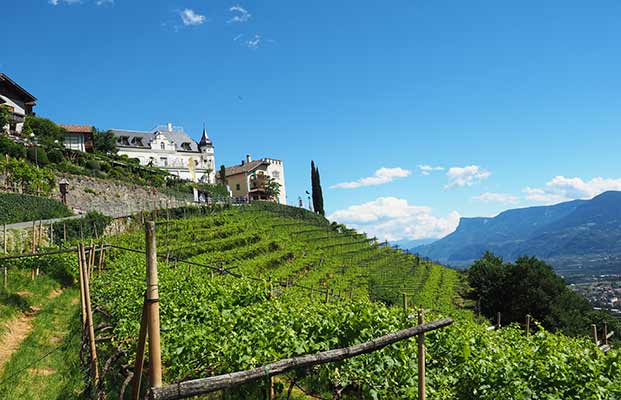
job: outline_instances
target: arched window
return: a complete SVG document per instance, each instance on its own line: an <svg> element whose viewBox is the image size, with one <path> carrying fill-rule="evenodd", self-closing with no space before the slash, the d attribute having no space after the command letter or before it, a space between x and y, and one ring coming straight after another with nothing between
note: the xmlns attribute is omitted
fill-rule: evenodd
<svg viewBox="0 0 621 400"><path fill-rule="evenodd" d="M165 143L163 142L162 141L160 145L161 149L161 150L165 150Z"/></svg>

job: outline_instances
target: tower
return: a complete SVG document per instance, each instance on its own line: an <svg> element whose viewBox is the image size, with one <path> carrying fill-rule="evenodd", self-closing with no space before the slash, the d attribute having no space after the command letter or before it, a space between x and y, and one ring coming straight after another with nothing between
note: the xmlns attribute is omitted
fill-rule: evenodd
<svg viewBox="0 0 621 400"><path fill-rule="evenodd" d="M214 147L212 140L208 136L205 126L203 126L203 130L200 142L199 141L198 147L201 154L200 157L200 165L201 169L208 170L202 178L201 176L201 180L207 183L215 184L215 172L216 168Z"/></svg>

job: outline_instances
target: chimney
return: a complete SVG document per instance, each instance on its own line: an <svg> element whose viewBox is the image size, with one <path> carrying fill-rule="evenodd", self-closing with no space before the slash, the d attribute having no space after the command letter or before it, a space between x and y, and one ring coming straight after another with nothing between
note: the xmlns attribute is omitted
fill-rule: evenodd
<svg viewBox="0 0 621 400"><path fill-rule="evenodd" d="M248 154L246 156L246 163L250 163L252 160L251 156L252 155Z"/></svg>
<svg viewBox="0 0 621 400"><path fill-rule="evenodd" d="M241 162L242 167L244 164L245 166L245 162L243 159Z"/></svg>
<svg viewBox="0 0 621 400"><path fill-rule="evenodd" d="M172 123L168 123L167 126L168 128L168 132L172 132L173 130L173 125Z"/></svg>

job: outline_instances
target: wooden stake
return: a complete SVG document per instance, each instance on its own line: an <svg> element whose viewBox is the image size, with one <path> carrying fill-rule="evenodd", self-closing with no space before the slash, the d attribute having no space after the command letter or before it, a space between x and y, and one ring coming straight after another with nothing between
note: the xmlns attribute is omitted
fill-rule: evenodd
<svg viewBox="0 0 621 400"><path fill-rule="evenodd" d="M80 294L81 309L82 323L82 329L85 330L86 320L86 312L84 292L84 276L83 272L84 270L83 266L84 262L84 248L82 242L78 246L78 262L79 272Z"/></svg>
<svg viewBox="0 0 621 400"><path fill-rule="evenodd" d="M86 307L87 324L89 339L89 343L91 359L91 372L93 376L94 383L94 387L97 387L99 378L98 364L96 350L94 328L91 305L90 297L89 276L87 269L83 263L84 292Z"/></svg>
<svg viewBox="0 0 621 400"><path fill-rule="evenodd" d="M7 228L5 223L3 226L3 250L4 254L7 254L7 242L8 244L7 237Z"/></svg>
<svg viewBox="0 0 621 400"><path fill-rule="evenodd" d="M594 343L597 345L599 345L598 341L597 326L594 324L592 324L592 332Z"/></svg>
<svg viewBox="0 0 621 400"><path fill-rule="evenodd" d="M67 233L66 224L64 221L63 226L63 242L66 242L67 240Z"/></svg>
<svg viewBox="0 0 621 400"><path fill-rule="evenodd" d="M325 295L326 295L325 298L325 303L328 303L329 301L330 293L329 288L326 288Z"/></svg>
<svg viewBox="0 0 621 400"><path fill-rule="evenodd" d="M93 241L91 238L91 243L89 251L88 270L88 272L89 280L92 275L93 268L95 259L95 252L96 248L94 244L93 245Z"/></svg>
<svg viewBox="0 0 621 400"><path fill-rule="evenodd" d="M100 249L98 265L98 270L101 272L103 264L104 256L104 245L103 240L100 246Z"/></svg>
<svg viewBox="0 0 621 400"><path fill-rule="evenodd" d="M145 296L143 303L142 315L137 348L135 364L134 365L134 371L132 393L131 400L139 400L140 394L140 389L143 371L146 342L148 318L148 304Z"/></svg>
<svg viewBox="0 0 621 400"><path fill-rule="evenodd" d="M529 336L530 332L530 318L531 318L529 314L527 314L526 319L526 335Z"/></svg>
<svg viewBox="0 0 621 400"><path fill-rule="evenodd" d="M608 343L608 330L607 323L605 320L604 325L604 343L607 347Z"/></svg>
<svg viewBox="0 0 621 400"><path fill-rule="evenodd" d="M54 225L52 222L50 225L50 234L49 238L50 246L54 245Z"/></svg>
<svg viewBox="0 0 621 400"><path fill-rule="evenodd" d="M403 297L402 302L404 314L407 319L408 311L408 300L407 293L403 293L402 295Z"/></svg>
<svg viewBox="0 0 621 400"><path fill-rule="evenodd" d="M161 359L160 336L159 303L157 260L155 224L153 221L148 221L145 226L147 270L147 287L146 298L148 310L148 331L150 358L150 366L149 371L151 388L162 387L162 372Z"/></svg>
<svg viewBox="0 0 621 400"><path fill-rule="evenodd" d="M419 400L426 400L425 379L425 337L424 333L418 334L418 390ZM424 310L421 308L418 313L418 324L419 326L424 324Z"/></svg>

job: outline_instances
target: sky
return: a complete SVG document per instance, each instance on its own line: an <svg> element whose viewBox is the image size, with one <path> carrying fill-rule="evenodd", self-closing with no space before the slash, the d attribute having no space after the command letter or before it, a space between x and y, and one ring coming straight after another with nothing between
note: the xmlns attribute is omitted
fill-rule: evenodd
<svg viewBox="0 0 621 400"><path fill-rule="evenodd" d="M460 217L493 216L505 209L550 204L576 198L590 198L606 190L621 190L621 51L621 3L615 0L585 1L396 1L188 0L3 0L0 35L10 39L0 54L0 69L38 98L36 114L64 124L90 124L102 129L115 128L145 130L172 121L198 140L204 123L216 147L216 164L238 164L248 152L255 158L268 157L284 160L288 204L294 204L310 187L310 161L314 159L320 170L328 217L386 240L439 238L455 230Z"/></svg>

